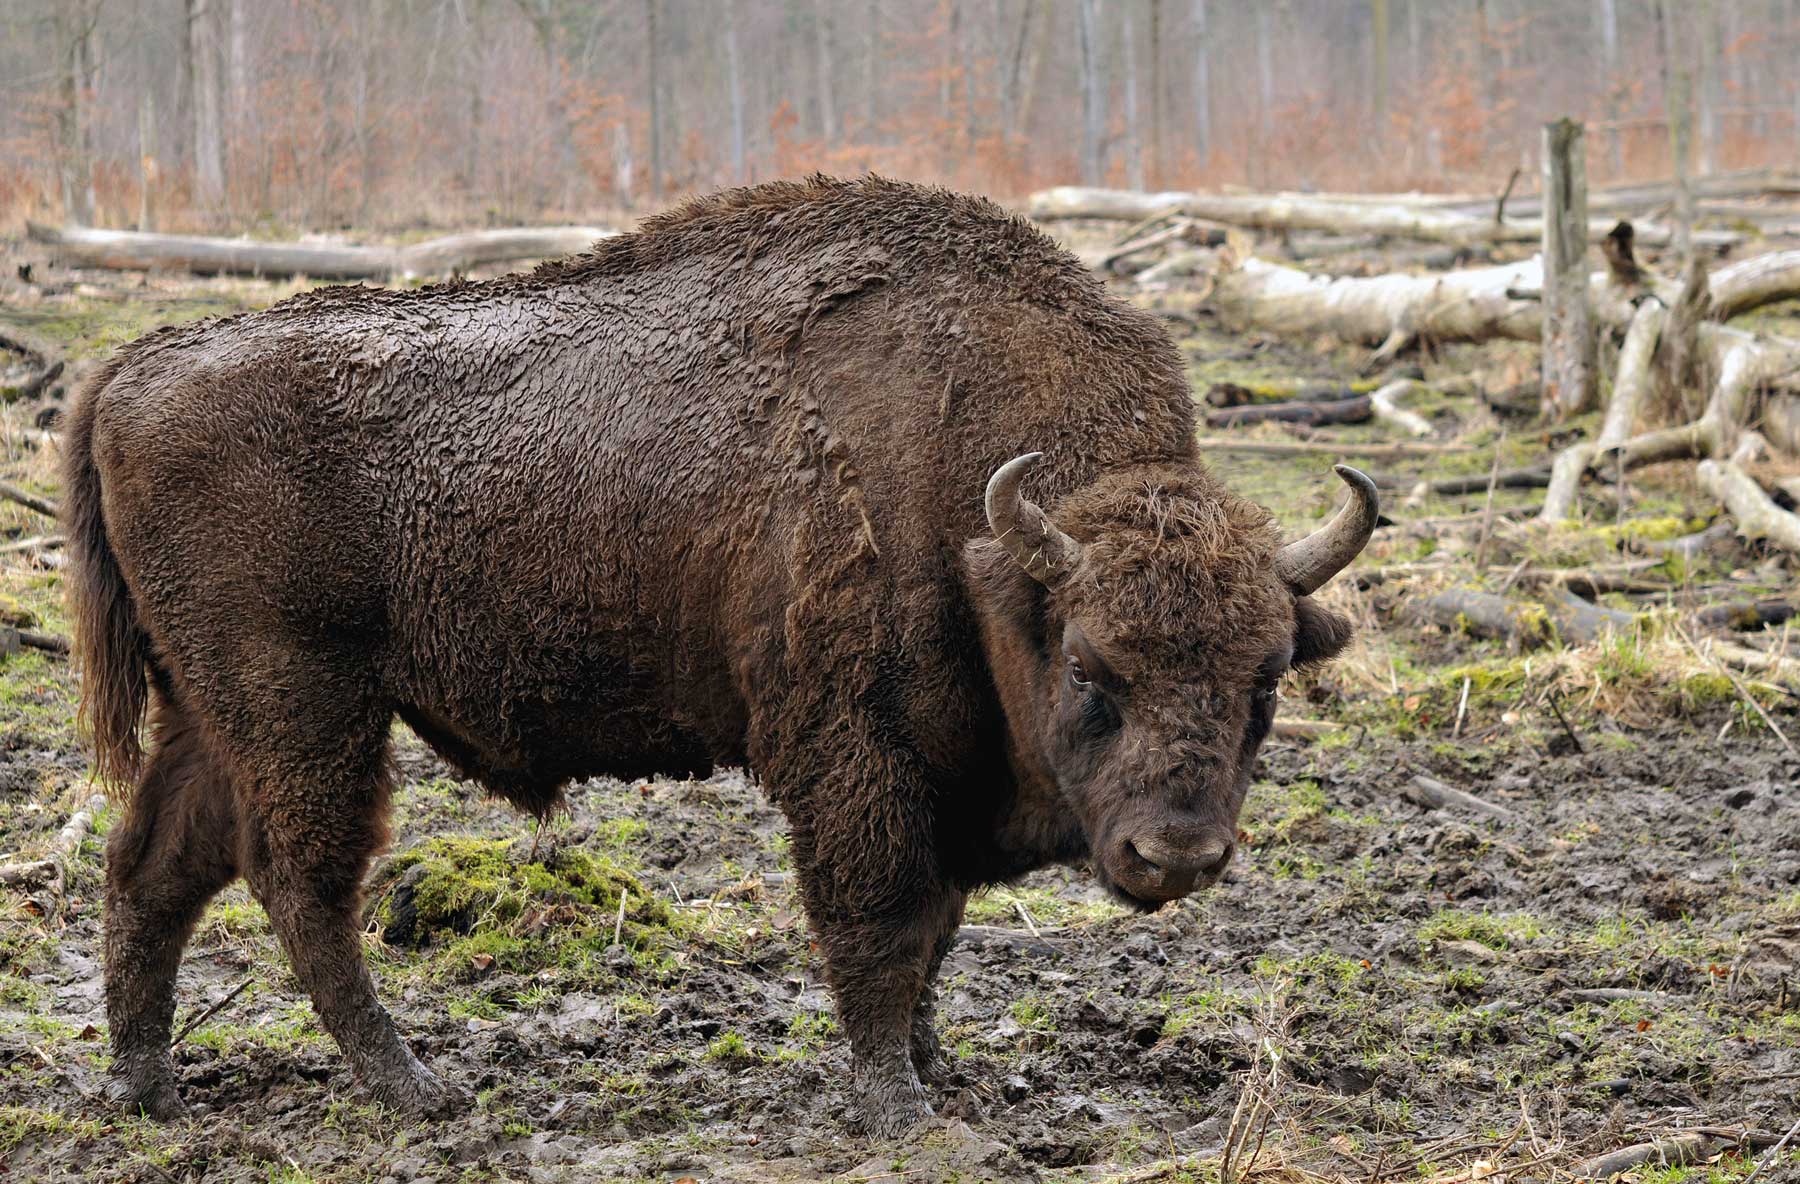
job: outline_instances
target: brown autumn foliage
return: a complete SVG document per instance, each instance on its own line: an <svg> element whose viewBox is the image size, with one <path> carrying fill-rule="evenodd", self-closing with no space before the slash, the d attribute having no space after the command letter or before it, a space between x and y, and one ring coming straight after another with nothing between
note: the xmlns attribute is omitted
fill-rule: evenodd
<svg viewBox="0 0 1800 1184"><path fill-rule="evenodd" d="M1664 9L1695 101L1696 172L1787 163L1800 147L1800 7L1786 0L1430 0L874 0L0 0L0 220L15 230L24 218L171 229L263 227L266 231L518 222L659 205L674 194L807 171L881 172L1014 197L1050 183L1495 192L1515 166L1534 178L1538 124L1566 113L1589 121L1594 184L1666 175L1670 167L1660 51ZM222 188L209 194L198 162L210 152L221 162ZM222 116L210 132L199 115L211 84ZM1093 53L1080 51L1082 12L1093 20ZM1088 101L1100 118L1084 136Z"/></svg>

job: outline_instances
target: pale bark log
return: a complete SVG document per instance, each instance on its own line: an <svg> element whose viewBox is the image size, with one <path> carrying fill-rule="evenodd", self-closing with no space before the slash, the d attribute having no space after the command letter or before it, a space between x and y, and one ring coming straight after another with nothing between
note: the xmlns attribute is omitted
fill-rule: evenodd
<svg viewBox="0 0 1800 1184"><path fill-rule="evenodd" d="M372 279L442 275L478 265L557 257L587 250L595 241L616 235L615 230L587 227L512 228L453 235L398 248L367 246L285 243L74 228L59 229L28 222L28 238L55 247L57 255L83 266L121 270L181 270L195 273L275 277L301 275L323 279Z"/></svg>
<svg viewBox="0 0 1800 1184"><path fill-rule="evenodd" d="M1763 416L1763 433L1773 447L1791 457L1800 456L1800 397L1792 394L1772 395L1765 404ZM1800 478L1794 478L1793 481L1800 482Z"/></svg>
<svg viewBox="0 0 1800 1184"><path fill-rule="evenodd" d="M1761 338L1731 328L1699 325L1699 345L1711 356L1712 368L1719 376L1703 414L1695 421L1638 435L1609 448L1595 459L1600 464L1617 464L1626 469L1673 460L1718 457L1731 453L1750 418L1755 394L1762 385L1800 368L1800 343L1777 338Z"/></svg>
<svg viewBox="0 0 1800 1184"><path fill-rule="evenodd" d="M1548 202L1542 236L1545 279L1543 291L1542 408L1546 418L1562 420L1592 408L1596 392L1594 369L1595 341L1588 302L1589 272L1587 268L1585 134L1581 124L1564 118L1544 126L1542 140L1544 186Z"/></svg>
<svg viewBox="0 0 1800 1184"><path fill-rule="evenodd" d="M1577 502L1578 489L1582 478L1590 468L1596 452L1594 444L1582 441L1566 448L1555 458L1544 504L1537 520L1546 523L1564 522L1573 515Z"/></svg>
<svg viewBox="0 0 1800 1184"><path fill-rule="evenodd" d="M1400 401L1424 389L1424 384L1414 379L1400 379L1383 386L1370 395L1370 407L1375 417L1411 435L1418 437L1429 436L1433 431L1431 424L1422 416L1399 405Z"/></svg>
<svg viewBox="0 0 1800 1184"><path fill-rule="evenodd" d="M1651 365L1667 313L1666 305L1655 296L1642 301L1633 317L1621 350L1611 398L1597 442L1598 449L1611 448L1627 439L1634 428L1650 388Z"/></svg>
<svg viewBox="0 0 1800 1184"><path fill-rule="evenodd" d="M1698 464L1697 475L1701 487L1720 501L1731 515L1741 536L1750 539L1763 539L1800 555L1800 517L1779 507L1747 473L1733 463L1708 459Z"/></svg>
<svg viewBox="0 0 1800 1184"><path fill-rule="evenodd" d="M1800 250L1784 250L1754 256L1716 270L1709 276L1711 315L1720 320L1725 320L1765 304L1800 296Z"/></svg>
<svg viewBox="0 0 1800 1184"><path fill-rule="evenodd" d="M1543 235L1541 218L1496 223L1491 215L1476 216L1390 200L1387 204L1335 195L1263 194L1221 194L1184 191L1145 192L1064 185L1034 193L1028 201L1027 216L1042 222L1076 217L1136 221L1168 212L1266 231L1314 230L1348 235L1367 234L1469 245L1539 241ZM1670 229L1647 224L1638 227L1638 243L1657 247L1671 242ZM1728 246L1743 242L1743 234L1711 231L1695 234L1696 241L1711 246ZM1613 229L1616 219L1590 219L1589 241L1598 241Z"/></svg>
<svg viewBox="0 0 1800 1184"><path fill-rule="evenodd" d="M26 890L44 887L51 893L54 905L59 907L66 890L69 867L78 856L83 842L91 834L95 818L107 805L105 795L93 795L69 820L59 832L52 850L45 859L0 865L0 884Z"/></svg>

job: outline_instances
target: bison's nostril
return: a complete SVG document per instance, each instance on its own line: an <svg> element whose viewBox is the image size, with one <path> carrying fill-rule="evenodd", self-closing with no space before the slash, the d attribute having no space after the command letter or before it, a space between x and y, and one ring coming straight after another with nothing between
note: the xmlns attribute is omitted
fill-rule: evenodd
<svg viewBox="0 0 1800 1184"><path fill-rule="evenodd" d="M1151 871L1162 871L1161 867L1156 861L1145 854L1134 841L1127 840L1124 845L1124 849L1128 858L1137 860L1148 866Z"/></svg>
<svg viewBox="0 0 1800 1184"><path fill-rule="evenodd" d="M1235 853L1235 843L1227 842L1216 848L1208 846L1197 853L1197 863L1200 874L1210 879L1216 879L1225 873Z"/></svg>

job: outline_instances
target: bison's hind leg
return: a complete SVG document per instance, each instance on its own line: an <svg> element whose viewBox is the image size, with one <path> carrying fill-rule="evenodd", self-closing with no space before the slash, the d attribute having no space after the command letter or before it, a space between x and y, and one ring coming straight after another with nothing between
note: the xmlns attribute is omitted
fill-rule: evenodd
<svg viewBox="0 0 1800 1184"><path fill-rule="evenodd" d="M234 766L244 784L239 800L244 834L245 874L324 1026L344 1053L358 1079L376 1099L404 1113L445 1117L469 1107L471 1098L424 1067L400 1038L377 994L363 955L360 933L361 886L370 858L384 841L391 775L388 757L389 710L359 681L353 667L298 653L291 656L289 693L280 703L246 694L239 701L254 706L227 724Z"/></svg>
<svg viewBox="0 0 1800 1184"><path fill-rule="evenodd" d="M113 1055L110 1095L128 1110L166 1121L185 1111L176 1089L169 1049L176 974L183 949L207 902L236 876L236 830L232 785L195 719L177 700L159 701L154 722L155 749L121 818L111 830L106 848L105 997Z"/></svg>

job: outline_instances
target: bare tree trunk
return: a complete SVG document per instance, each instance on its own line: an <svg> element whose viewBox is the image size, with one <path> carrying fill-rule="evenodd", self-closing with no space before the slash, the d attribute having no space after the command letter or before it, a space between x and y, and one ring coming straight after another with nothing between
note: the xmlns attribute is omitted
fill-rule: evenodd
<svg viewBox="0 0 1800 1184"><path fill-rule="evenodd" d="M1676 196L1674 218L1676 252L1686 265L1692 254L1692 228L1695 218L1695 202L1690 178L1691 96L1690 77L1686 69L1678 66L1676 58L1679 42L1673 27L1674 13L1671 0L1658 0L1657 10L1665 102L1669 127Z"/></svg>
<svg viewBox="0 0 1800 1184"><path fill-rule="evenodd" d="M1373 84L1375 111L1375 137L1377 141L1384 139L1387 127L1390 93L1389 43L1389 0L1370 0L1370 11L1373 28Z"/></svg>
<svg viewBox="0 0 1800 1184"><path fill-rule="evenodd" d="M1719 61L1720 55L1718 15L1713 0L1689 0L1695 20L1699 22L1699 121L1700 175L1709 176L1718 170L1719 124L1721 102Z"/></svg>
<svg viewBox="0 0 1800 1184"><path fill-rule="evenodd" d="M1603 81L1606 97L1609 122L1618 123L1621 111L1620 102L1618 0L1598 0L1598 20L1602 47ZM1623 143L1621 131L1615 126L1607 131L1610 171L1615 182L1624 172Z"/></svg>
<svg viewBox="0 0 1800 1184"><path fill-rule="evenodd" d="M1103 178L1103 145L1105 126L1105 95L1097 33L1096 0L1080 0L1079 15L1083 100L1082 170L1084 181L1089 184L1099 184Z"/></svg>
<svg viewBox="0 0 1800 1184"><path fill-rule="evenodd" d="M1566 118L1544 125L1542 139L1545 209L1542 243L1545 275L1542 408L1544 416L1559 421L1592 408L1596 391L1594 372L1595 339L1588 307L1589 270L1586 262L1588 231L1584 128L1580 123Z"/></svg>
<svg viewBox="0 0 1800 1184"><path fill-rule="evenodd" d="M154 91L146 87L139 99L140 205L137 229L145 232L154 231L153 206L153 186L157 170Z"/></svg>
<svg viewBox="0 0 1800 1184"><path fill-rule="evenodd" d="M872 139L878 122L879 106L880 18L881 7L880 0L869 0L865 15L864 63L865 137Z"/></svg>
<svg viewBox="0 0 1800 1184"><path fill-rule="evenodd" d="M194 120L194 159L196 196L207 213L216 213L222 200L224 188L220 67L221 61L215 0L187 0L187 31L192 67L192 109Z"/></svg>
<svg viewBox="0 0 1800 1184"><path fill-rule="evenodd" d="M1256 45L1258 76L1259 114L1259 129L1266 136L1271 129L1274 92L1272 5L1259 3L1256 7Z"/></svg>
<svg viewBox="0 0 1800 1184"><path fill-rule="evenodd" d="M1006 66L1006 71L1001 89L1001 116L1003 132L1010 135L1022 130L1022 89L1025 75L1026 53L1038 0L1023 0L1018 26Z"/></svg>
<svg viewBox="0 0 1800 1184"><path fill-rule="evenodd" d="M1122 8L1121 34L1123 65L1125 76L1124 97L1128 184L1135 189L1143 189L1145 177L1139 116L1139 79L1135 27L1132 19L1133 5L1129 3Z"/></svg>
<svg viewBox="0 0 1800 1184"><path fill-rule="evenodd" d="M650 155L648 185L649 195L653 201L661 198L663 173L660 68L660 43L658 35L658 0L645 0L647 69L647 93Z"/></svg>
<svg viewBox="0 0 1800 1184"><path fill-rule="evenodd" d="M833 54L830 4L823 0L815 3L813 16L815 57L821 137L828 146L834 144L838 137L838 125L832 73Z"/></svg>
<svg viewBox="0 0 1800 1184"><path fill-rule="evenodd" d="M58 47L62 60L59 75L59 103L56 115L61 195L66 218L78 225L90 225L95 218L89 106L93 82L92 38L98 19L98 4L91 0L63 0L54 6Z"/></svg>
<svg viewBox="0 0 1800 1184"><path fill-rule="evenodd" d="M746 183L745 105L740 63L739 38L740 0L724 0L724 16L732 133L732 183L741 185Z"/></svg>
<svg viewBox="0 0 1800 1184"><path fill-rule="evenodd" d="M1149 17L1149 32L1151 108L1151 156L1149 184L1159 184L1164 177L1166 166L1166 83L1164 73L1163 28L1164 23L1163 0L1150 0Z"/></svg>
<svg viewBox="0 0 1800 1184"><path fill-rule="evenodd" d="M1192 19L1194 27L1193 78L1194 130L1194 146L1199 166L1204 169L1212 151L1212 137L1210 99L1210 41L1208 25L1208 0L1193 0Z"/></svg>

